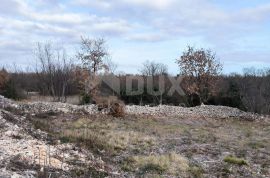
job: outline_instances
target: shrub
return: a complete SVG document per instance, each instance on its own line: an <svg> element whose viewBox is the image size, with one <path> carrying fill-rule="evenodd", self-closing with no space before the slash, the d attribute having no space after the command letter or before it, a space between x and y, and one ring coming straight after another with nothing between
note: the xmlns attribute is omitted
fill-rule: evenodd
<svg viewBox="0 0 270 178"><path fill-rule="evenodd" d="M91 96L88 94L84 93L82 96L81 100L81 104L87 104L91 103Z"/></svg>
<svg viewBox="0 0 270 178"><path fill-rule="evenodd" d="M124 105L124 104L120 102L116 102L112 104L109 109L110 109L109 114L110 115L112 115L114 117L123 117L125 116Z"/></svg>
<svg viewBox="0 0 270 178"><path fill-rule="evenodd" d="M119 100L116 96L110 96L104 97L106 96L99 96L94 98L94 103L97 104L99 110L108 109L108 114L113 116L114 117L123 117L125 115L125 111L124 109L125 105L123 101Z"/></svg>
<svg viewBox="0 0 270 178"><path fill-rule="evenodd" d="M12 80L9 80L4 87L4 90L2 94L6 97L9 98L16 100L18 100L26 98L26 97L25 93L21 87L17 86L16 82Z"/></svg>

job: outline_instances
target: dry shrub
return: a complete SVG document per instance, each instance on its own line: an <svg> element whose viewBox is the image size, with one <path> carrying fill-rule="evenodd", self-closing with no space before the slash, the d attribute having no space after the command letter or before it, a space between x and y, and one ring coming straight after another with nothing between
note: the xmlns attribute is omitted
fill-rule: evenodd
<svg viewBox="0 0 270 178"><path fill-rule="evenodd" d="M114 117L124 117L125 115L124 105L123 102L116 102L112 104L109 109L110 109L109 114L110 115L112 115Z"/></svg>
<svg viewBox="0 0 270 178"><path fill-rule="evenodd" d="M125 109L124 111L125 106L124 102L119 99L115 96L97 96L99 97L94 97L94 102L97 104L98 108L100 111L106 109L108 110L108 114L113 116L114 117L124 117L125 115Z"/></svg>

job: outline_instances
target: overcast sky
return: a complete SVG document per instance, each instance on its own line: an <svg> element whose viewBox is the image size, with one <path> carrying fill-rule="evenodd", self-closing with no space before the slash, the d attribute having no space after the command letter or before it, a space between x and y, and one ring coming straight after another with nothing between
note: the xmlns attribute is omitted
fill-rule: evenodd
<svg viewBox="0 0 270 178"><path fill-rule="evenodd" d="M33 64L34 59L33 52L36 43L50 41L64 45L72 57L79 43L81 35L91 37L104 37L107 41L112 60L120 65L118 70L128 73L137 72L142 62L149 59L169 65L169 73L176 74L178 70L174 60L179 57L188 45L193 45L197 47L210 48L215 51L220 60L224 65L224 73L241 72L244 67L270 67L270 0L0 0L0 65L11 65L15 63L19 66L25 66Z"/></svg>

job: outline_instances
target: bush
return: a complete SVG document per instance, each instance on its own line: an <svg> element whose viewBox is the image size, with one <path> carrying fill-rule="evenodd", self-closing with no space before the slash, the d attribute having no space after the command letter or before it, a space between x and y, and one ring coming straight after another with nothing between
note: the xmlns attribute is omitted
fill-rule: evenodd
<svg viewBox="0 0 270 178"><path fill-rule="evenodd" d="M123 117L125 116L124 105L122 102L116 102L112 104L109 109L110 109L109 114L110 115L112 115L114 117Z"/></svg>
<svg viewBox="0 0 270 178"><path fill-rule="evenodd" d="M81 104L84 104L82 105L87 104L91 103L91 96L90 95L85 93L84 95L83 93L81 100Z"/></svg>
<svg viewBox="0 0 270 178"><path fill-rule="evenodd" d="M26 98L25 92L18 86L17 85L15 81L9 80L4 87L4 90L2 94L7 98L12 98L10 99L18 100Z"/></svg>

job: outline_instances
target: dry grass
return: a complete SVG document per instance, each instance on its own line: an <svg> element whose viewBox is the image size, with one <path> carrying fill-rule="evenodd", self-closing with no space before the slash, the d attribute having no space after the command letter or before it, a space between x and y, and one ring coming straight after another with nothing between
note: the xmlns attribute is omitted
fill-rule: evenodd
<svg viewBox="0 0 270 178"><path fill-rule="evenodd" d="M84 144L90 148L94 148L97 150L102 151L106 151L111 153L117 151L125 150L129 147L131 147L135 145L142 148L146 146L152 146L154 143L154 139L148 136L144 136L137 132L129 131L131 132L125 131L101 130L93 130L85 128L86 129L77 129L75 130L71 129L67 129L62 132L61 135L62 140L65 139L68 141L72 141L79 140L80 143Z"/></svg>
<svg viewBox="0 0 270 178"><path fill-rule="evenodd" d="M223 172L227 176L231 176L238 177L242 175L250 175L257 178L259 176L253 172L259 172L269 178L270 174L270 151L270 143L269 139L270 131L270 123L266 122L248 122L232 119L222 120L218 119L196 118L164 118L136 116L126 116L123 118L116 118L109 116L97 115L95 116L79 116L72 119L64 119L68 116L58 116L55 119L43 118L40 127L52 132L52 134L59 138L64 142L74 142L88 149L102 157L106 160L120 168L131 176L138 176L144 177L149 174L162 177L166 175L170 177L222 177ZM223 159L226 152L236 156L235 157ZM248 160L248 166L237 166L240 164L244 165L246 160Z"/></svg>
<svg viewBox="0 0 270 178"><path fill-rule="evenodd" d="M129 159L129 163L127 163L131 165L125 165L132 167L133 170L139 170L141 174L149 173L153 173L162 174L164 173L172 175L179 175L180 173L187 172L189 168L189 163L187 159L180 155L173 152L165 155L160 155L140 156L135 156Z"/></svg>
<svg viewBox="0 0 270 178"><path fill-rule="evenodd" d="M132 149L142 151L151 147L155 145L156 139L155 137L146 135L140 132L133 130L123 129L121 125L121 120L116 120L112 118L108 117L107 119L99 119L93 120L86 117L82 117L82 118L63 123L62 121L56 119L53 121L44 121L44 119L35 120L33 123L36 125L36 128L42 129L42 128L49 132L56 130L52 135L59 138L63 142L74 142L86 147L98 153L105 153L114 155L122 151L128 150ZM62 126L58 130L53 127ZM53 124L49 123L52 122Z"/></svg>

